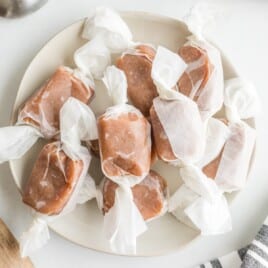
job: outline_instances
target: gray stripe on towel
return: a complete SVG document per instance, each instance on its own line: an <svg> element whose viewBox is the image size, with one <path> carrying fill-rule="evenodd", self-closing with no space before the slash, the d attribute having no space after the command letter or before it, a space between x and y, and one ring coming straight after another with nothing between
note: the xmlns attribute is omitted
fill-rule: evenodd
<svg viewBox="0 0 268 268"><path fill-rule="evenodd" d="M216 259L211 261L210 262L212 266L212 268L222 268L222 266L219 260L220 259Z"/></svg>
<svg viewBox="0 0 268 268"><path fill-rule="evenodd" d="M244 258L243 262L241 266L241 268L267 268L264 266L251 256L247 254L246 254Z"/></svg>
<svg viewBox="0 0 268 268"><path fill-rule="evenodd" d="M268 261L268 254L263 251L262 249L257 246L253 244L250 245L250 250L251 250L257 254L265 260Z"/></svg>
<svg viewBox="0 0 268 268"><path fill-rule="evenodd" d="M259 241L267 246L268 246L268 226L266 225L262 225L262 226L257 235L255 239Z"/></svg>
<svg viewBox="0 0 268 268"><path fill-rule="evenodd" d="M250 245L247 246L238 250L238 254L241 260L242 262L244 258L246 253L250 246Z"/></svg>

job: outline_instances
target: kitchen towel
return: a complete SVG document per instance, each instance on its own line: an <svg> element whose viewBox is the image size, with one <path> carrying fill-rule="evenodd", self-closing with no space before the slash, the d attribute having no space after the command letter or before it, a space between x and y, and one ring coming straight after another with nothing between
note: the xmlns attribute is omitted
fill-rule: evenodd
<svg viewBox="0 0 268 268"><path fill-rule="evenodd" d="M237 267L246 268L268 268L268 217L267 217L255 238L250 245L221 257L200 265L199 268L239 268Z"/></svg>

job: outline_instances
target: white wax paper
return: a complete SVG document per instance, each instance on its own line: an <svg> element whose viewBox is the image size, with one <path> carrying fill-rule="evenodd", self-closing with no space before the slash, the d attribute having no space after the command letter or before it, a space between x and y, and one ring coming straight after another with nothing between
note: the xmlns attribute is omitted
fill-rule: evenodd
<svg viewBox="0 0 268 268"><path fill-rule="evenodd" d="M157 88L158 93L161 99L170 100L179 99L184 97L183 95L174 90L174 86L175 86L179 78L185 70L187 66L186 64L178 54L174 53L167 49L163 47L159 46L155 57L152 66L152 70L151 72L152 78Z"/></svg>
<svg viewBox="0 0 268 268"><path fill-rule="evenodd" d="M197 163L197 166L202 167L203 167L215 159L220 153L223 148L225 143L230 136L230 130L228 126L225 123L218 119L211 117L208 121L206 133L206 142L205 151L203 155L201 160Z"/></svg>
<svg viewBox="0 0 268 268"><path fill-rule="evenodd" d="M225 89L224 100L225 110L227 118L230 122L238 122L242 119L247 119L255 117L258 113L260 109L260 103L255 86L250 82L241 78L237 77L237 78L230 79L225 81Z"/></svg>
<svg viewBox="0 0 268 268"><path fill-rule="evenodd" d="M200 110L201 115L204 121L214 115L221 107L223 103L223 72L220 52L217 48L208 42L205 37L205 31L207 28L207 26L215 24L215 19L218 18L221 12L217 7L210 4L204 3L198 3L191 8L184 18L184 21L188 27L189 31L193 33L193 35L188 37L188 42L184 45L188 45L200 48L206 51L210 62L210 67L212 71L208 80L201 92L197 100L197 103ZM199 67L204 64L203 60L189 64L190 70L195 69ZM196 87L192 87L194 92L201 85L197 83Z"/></svg>
<svg viewBox="0 0 268 268"><path fill-rule="evenodd" d="M37 128L41 132L45 139L55 138L59 133L59 128L56 123L57 117L55 119L55 109L60 108L69 97L77 91L80 92L85 100L91 100L95 86L94 81L83 73L78 69L74 69L64 66L60 66L54 73L33 95L25 104L25 106L19 111L17 123L19 125L30 125ZM74 81L77 85L78 80L84 85L78 85L77 89L73 84ZM54 102L53 98L57 98L57 102ZM35 107L30 107L32 103ZM39 109L36 112L35 108ZM36 123L31 123L32 121Z"/></svg>
<svg viewBox="0 0 268 268"><path fill-rule="evenodd" d="M200 169L193 165L189 165L180 169L180 174L184 184L197 194L202 197L206 198L208 201L213 202L214 197L220 194L221 192L216 184L213 180L207 178Z"/></svg>
<svg viewBox="0 0 268 268"><path fill-rule="evenodd" d="M63 145L63 149L70 158L75 159L75 153L80 151L81 145L81 140L85 141L98 139L97 125L95 116L93 112L90 107L81 102L76 99L71 97L67 101L62 108L60 112L60 130L61 128L60 138Z"/></svg>
<svg viewBox="0 0 268 268"><path fill-rule="evenodd" d="M184 17L183 19L184 21L187 25L189 30L195 34L199 39L204 39L204 30L210 25L215 24L216 19L223 15L222 12L217 5L213 5L210 1L210 3L202 2L198 2L200 3L195 4Z"/></svg>
<svg viewBox="0 0 268 268"><path fill-rule="evenodd" d="M97 138L96 121L93 113L89 108L89 107L74 98L69 98L62 108L60 112L61 131L62 143L58 142L59 150L62 149L71 159L78 160L78 159L83 161L83 169L79 178L69 199L67 203L59 214L54 216L50 216L38 213L35 212L35 218L31 226L27 232L23 233L20 243L20 248L22 256L26 256L39 248L46 243L49 238L48 227L48 223L74 210L77 204L81 204L96 196L96 191L95 184L92 178L87 174L91 158L88 150L80 144L80 140L87 140L92 137Z"/></svg>
<svg viewBox="0 0 268 268"><path fill-rule="evenodd" d="M83 72L79 69L78 68L74 69L72 69L68 67L64 66L65 69L71 73L74 77L78 79L87 87L88 91L93 90L95 89L95 85L94 80L91 76L88 76Z"/></svg>
<svg viewBox="0 0 268 268"><path fill-rule="evenodd" d="M218 157L222 150L222 153L218 168L214 180L223 192L229 192L241 190L245 185L247 181L247 177L255 144L256 136L256 130L248 125L243 119L247 119L254 118L259 111L260 107L259 100L255 88L251 83L240 78L233 78L225 82L225 97L224 101L226 114L228 120L227 125L217 119L209 118L208 125L206 148L203 158L197 165L202 168Z"/></svg>
<svg viewBox="0 0 268 268"><path fill-rule="evenodd" d="M97 191L94 179L88 174L86 174L86 175L78 195L77 196L77 201L76 199L77 204L83 204L90 200L95 199L97 195Z"/></svg>
<svg viewBox="0 0 268 268"><path fill-rule="evenodd" d="M119 185L115 193L115 201L113 207L104 216L104 232L106 237L109 241L112 250L119 253L126 254L136 254L136 238L147 229L145 222L135 203L134 202L131 187L143 180L147 174L142 174L142 176L127 175L121 176L109 176L109 174L104 174L110 179ZM107 88L109 96L111 97L115 106L109 107L105 113L105 117L108 121L111 117L115 119L119 116L125 113L133 112L140 116L144 117L139 110L132 106L127 104L127 81L124 72L114 66L111 66L106 69L103 81Z"/></svg>
<svg viewBox="0 0 268 268"><path fill-rule="evenodd" d="M179 162L188 163L193 163L199 161L203 153L205 142L205 125L201 118L197 105L189 98L174 90L177 82L179 78L186 68L186 65L182 59L176 54L160 46L157 51L156 56L153 62L152 72L152 76L160 97L154 98L153 105L170 144L174 154L178 158Z"/></svg>
<svg viewBox="0 0 268 268"><path fill-rule="evenodd" d="M223 191L230 192L240 190L245 186L256 138L256 130L251 127L245 122L242 119L254 118L259 111L260 105L256 90L253 84L240 78L233 78L225 82L225 95L224 102L227 119L229 120L228 126L229 132L229 136L224 145L222 154L218 169L216 174L215 181Z"/></svg>
<svg viewBox="0 0 268 268"><path fill-rule="evenodd" d="M169 201L169 211L182 222L199 230L202 235L212 235L221 234L230 231L232 227L229 207L225 197L214 181L207 178L199 169L194 166L188 166L179 170L184 183L172 196Z"/></svg>
<svg viewBox="0 0 268 268"><path fill-rule="evenodd" d="M126 50L126 49L135 45L132 41L132 35L127 25L115 11L105 7L98 7L89 16L83 28L82 37L89 40L86 44L77 50L74 55L74 60L79 69L80 69L88 76L97 79L101 79L105 70L111 63L111 53L120 53Z"/></svg>
<svg viewBox="0 0 268 268"><path fill-rule="evenodd" d="M110 242L111 248L115 252L123 254L136 254L136 238L148 229L143 218L135 203L134 203L132 191L130 185L126 183L121 183L115 192L115 201L113 207L105 214L104 219L104 228L105 234L107 238Z"/></svg>
<svg viewBox="0 0 268 268"><path fill-rule="evenodd" d="M185 213L191 220L194 225L200 230L202 235L217 235L226 233L232 230L232 222L228 204L226 199L224 195L220 195L214 197L213 202L210 202L204 198L199 197L197 201L193 203L185 209Z"/></svg>
<svg viewBox="0 0 268 268"><path fill-rule="evenodd" d="M109 48L111 52L119 53L127 49L131 45L132 41L132 34L129 29L127 25L117 12L111 9L106 7L97 7L93 13L89 15L88 19L85 23L82 35L83 38L90 40L100 35L103 37L104 44Z"/></svg>
<svg viewBox="0 0 268 268"><path fill-rule="evenodd" d="M205 146L205 126L201 119L200 114L196 105L196 104L189 99L182 100L178 100L168 101L162 100L158 97L154 99L153 104L158 117L169 140L169 142L174 154L178 159L181 166L188 163L195 163L201 159Z"/></svg>
<svg viewBox="0 0 268 268"><path fill-rule="evenodd" d="M135 113L140 117L144 116L141 113L138 109L131 105L127 104L128 100L127 95L127 80L124 72L118 68L113 65L114 66L108 66L104 72L104 76L102 80L105 86L109 96L110 96L114 105L115 106L108 107L105 113L105 118L109 119L110 118L116 118L120 115L129 113L130 112Z"/></svg>
<svg viewBox="0 0 268 268"><path fill-rule="evenodd" d="M20 248L21 256L24 257L28 256L29 254L42 247L50 238L50 236L48 226L48 221L46 218L44 219L40 216L37 215L34 219L28 231L22 234L22 236L20 239Z"/></svg>
<svg viewBox="0 0 268 268"><path fill-rule="evenodd" d="M221 55L218 49L210 44L210 43L203 39L199 39L194 35L188 37L189 42L186 42L185 46L189 45L191 46L200 48L206 51L209 59L210 64L211 72L207 81L204 87L200 92L197 101L196 101L198 105L202 118L204 121L213 116L216 112L220 110L223 104L223 90L224 88L223 71L221 59ZM192 64L191 69L196 69L202 65L202 60L200 63L196 62ZM193 87L193 91L196 91L198 89L195 87Z"/></svg>
<svg viewBox="0 0 268 268"><path fill-rule="evenodd" d="M131 47L130 47L125 51L122 53L121 58L125 56L125 55L129 55L140 56L144 57L151 62L152 62L152 58L146 53L142 51L138 48L139 45L143 45L148 47L148 46L152 48L154 50L156 50L154 45L152 44L137 42L136 41L135 46Z"/></svg>
<svg viewBox="0 0 268 268"><path fill-rule="evenodd" d="M30 126L12 126L0 128L0 164L7 161L21 158L35 143L39 139L37 138L43 137L41 133L35 128Z"/></svg>
<svg viewBox="0 0 268 268"><path fill-rule="evenodd" d="M128 99L127 98L127 80L124 72L116 67L114 66L110 66L105 70L103 81L107 89L108 93L112 100L114 105L127 103Z"/></svg>
<svg viewBox="0 0 268 268"><path fill-rule="evenodd" d="M75 51L74 58L75 63L78 68L89 77L93 77L100 80L106 67L111 64L111 57L109 49L105 46L101 37L98 36L88 42L77 50Z"/></svg>
<svg viewBox="0 0 268 268"><path fill-rule="evenodd" d="M229 128L231 133L225 144L219 166L216 174L215 181L223 191L230 192L240 190L245 186L250 165L250 162L255 144L256 136L256 130L252 128L243 122L238 123L230 123Z"/></svg>

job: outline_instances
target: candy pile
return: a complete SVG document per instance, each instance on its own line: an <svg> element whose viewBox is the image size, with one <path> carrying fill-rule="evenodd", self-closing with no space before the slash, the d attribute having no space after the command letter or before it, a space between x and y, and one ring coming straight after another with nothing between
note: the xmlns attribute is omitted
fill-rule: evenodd
<svg viewBox="0 0 268 268"><path fill-rule="evenodd" d="M228 205L224 193L241 190L245 184L255 142L256 131L247 124L247 120L254 117L258 109L258 102L254 86L238 77L224 81L220 52L201 35L192 34L186 43L175 52L156 44L145 44L133 41L131 32L126 24L116 12L106 8L97 8L93 14L86 20L82 35L88 42L74 53L75 68L60 66L50 78L21 107L16 125L0 129L0 162L22 157L40 137L48 142L39 153L28 181L23 190L22 201L34 210L35 217L30 229L22 235L21 250L23 256L42 246L49 238L48 223L75 209L76 204L83 203L91 199L96 198L104 220L103 229L113 251L125 254L136 252L136 238L147 230L146 222L160 217L166 213L171 213L180 221L198 230L205 235L220 234L231 230L231 219ZM184 183L170 197L166 180L151 168L156 161L163 161L178 168L178 179ZM94 79L102 79L113 105L97 118L89 106L96 90ZM102 182L98 186L88 172L92 152L100 159L103 176ZM113 54L121 54L113 65L112 59ZM217 111L224 109L224 116L216 116Z"/></svg>

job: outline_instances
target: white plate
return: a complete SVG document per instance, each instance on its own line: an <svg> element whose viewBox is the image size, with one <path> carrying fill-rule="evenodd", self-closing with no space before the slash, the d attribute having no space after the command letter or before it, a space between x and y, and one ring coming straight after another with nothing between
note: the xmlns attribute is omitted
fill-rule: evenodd
<svg viewBox="0 0 268 268"><path fill-rule="evenodd" d="M60 65L74 66L73 59L73 52L85 42L80 37L84 19L73 24L62 31L47 43L35 57L26 71L20 85L14 107L13 123L16 121L17 111L20 106L53 72ZM102 214L98 209L94 200L84 205L80 206L73 212L50 224L50 228L60 235L73 242L91 249L111 253L102 233ZM185 25L181 22L174 19L146 13L138 12L124 12L122 15L132 31L135 40L165 46L174 51L186 41L186 37L189 33ZM181 248L187 245L199 236L199 233L178 222L172 215L166 214L166 215L149 223L149 228L147 232L138 238L138 242L137 255L142 256L162 255ZM21 159L14 161L10 161L10 165L13 176L18 187L20 190L28 178L37 155L45 141L40 141ZM166 165L159 161L154 168L167 179L171 193L176 189L180 183L177 175L178 171L174 168ZM109 103L106 97L105 91L100 83L97 83L98 88L96 92L96 97L91 105L97 114L102 112ZM226 57L222 56L223 60L225 78L230 78L237 75L234 69ZM91 168L91 173L94 178L101 178L99 162L94 158Z"/></svg>

